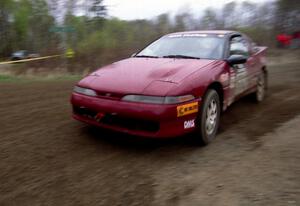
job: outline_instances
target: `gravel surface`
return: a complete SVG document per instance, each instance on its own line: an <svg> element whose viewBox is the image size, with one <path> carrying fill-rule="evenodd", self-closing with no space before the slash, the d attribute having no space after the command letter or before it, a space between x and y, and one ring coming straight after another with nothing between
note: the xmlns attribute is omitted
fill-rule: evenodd
<svg viewBox="0 0 300 206"><path fill-rule="evenodd" d="M71 81L39 81L12 83L14 82L1 83L0 106L0 205L125 205L166 205L203 206L216 205L241 206L270 205L274 206L289 205L300 205L300 61L285 61L276 63L276 57L270 64L269 96L263 103L257 105L248 98L244 98L234 104L222 115L221 126L217 139L207 147L196 147L188 136L167 140L149 140L95 128L76 121L71 118L71 108L69 104L70 92L75 82Z"/></svg>

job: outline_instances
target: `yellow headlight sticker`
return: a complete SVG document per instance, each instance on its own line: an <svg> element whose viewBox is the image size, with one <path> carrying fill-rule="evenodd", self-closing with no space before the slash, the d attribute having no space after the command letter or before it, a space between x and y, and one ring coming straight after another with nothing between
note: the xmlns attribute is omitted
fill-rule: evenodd
<svg viewBox="0 0 300 206"><path fill-rule="evenodd" d="M177 117L179 117L195 113L199 112L198 111L198 102L192 102L194 103L184 104L186 105L177 106Z"/></svg>

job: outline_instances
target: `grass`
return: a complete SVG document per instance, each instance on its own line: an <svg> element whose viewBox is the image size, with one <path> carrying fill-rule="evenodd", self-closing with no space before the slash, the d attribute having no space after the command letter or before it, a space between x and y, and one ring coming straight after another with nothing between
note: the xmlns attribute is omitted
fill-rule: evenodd
<svg viewBox="0 0 300 206"><path fill-rule="evenodd" d="M0 73L0 82L8 82L19 81L19 78L14 76L6 75L1 75Z"/></svg>

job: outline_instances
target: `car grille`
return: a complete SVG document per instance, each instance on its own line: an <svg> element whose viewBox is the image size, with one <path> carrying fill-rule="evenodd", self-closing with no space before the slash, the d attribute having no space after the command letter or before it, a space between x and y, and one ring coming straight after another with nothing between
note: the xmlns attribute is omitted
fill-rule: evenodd
<svg viewBox="0 0 300 206"><path fill-rule="evenodd" d="M114 100L120 100L123 96L123 94L121 94L109 92L96 91L99 98L102 98Z"/></svg>
<svg viewBox="0 0 300 206"><path fill-rule="evenodd" d="M124 117L116 114L104 114L104 116L98 122L102 124L111 125L109 126L114 126L131 130L143 131L150 132L154 133L158 131L160 127L159 126L159 122L137 119L128 117ZM94 111L87 108L73 107L73 110L75 114L87 118L91 120L96 121L96 117L98 113Z"/></svg>
<svg viewBox="0 0 300 206"><path fill-rule="evenodd" d="M95 118L97 114L98 113L87 108L81 107L75 107L74 105L73 110L74 114L78 115L91 119L95 119Z"/></svg>

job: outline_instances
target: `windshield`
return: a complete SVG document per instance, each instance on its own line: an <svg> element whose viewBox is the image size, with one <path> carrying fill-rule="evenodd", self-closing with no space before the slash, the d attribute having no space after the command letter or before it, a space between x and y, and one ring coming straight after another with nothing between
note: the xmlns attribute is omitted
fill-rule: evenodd
<svg viewBox="0 0 300 206"><path fill-rule="evenodd" d="M157 57L184 58L182 57L191 58L216 59L221 59L223 55L224 40L224 36L220 35L193 34L185 34L181 35L170 35L163 37L156 41L151 44L135 56L140 57Z"/></svg>
<svg viewBox="0 0 300 206"><path fill-rule="evenodd" d="M19 50L21 51L17 51L12 54L16 55L24 55L25 53L25 51L23 50Z"/></svg>

